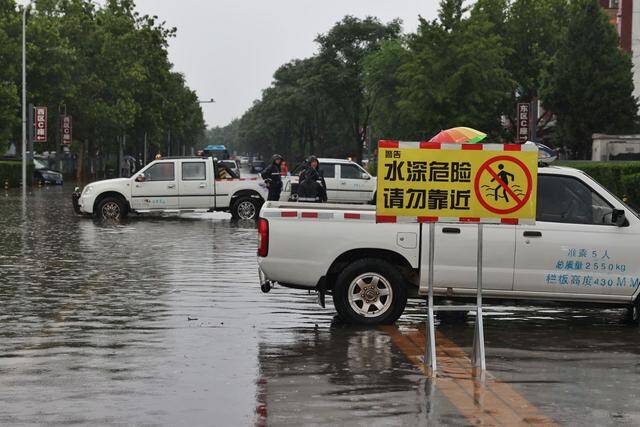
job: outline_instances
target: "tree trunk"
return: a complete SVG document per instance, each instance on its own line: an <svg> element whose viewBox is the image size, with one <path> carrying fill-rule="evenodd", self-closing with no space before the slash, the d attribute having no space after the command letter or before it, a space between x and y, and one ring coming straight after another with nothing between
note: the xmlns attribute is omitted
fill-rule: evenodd
<svg viewBox="0 0 640 427"><path fill-rule="evenodd" d="M354 159L353 160L360 164L362 164L362 157L363 151L361 138L359 125L357 123L355 126L355 133L356 143L355 150L353 154Z"/></svg>
<svg viewBox="0 0 640 427"><path fill-rule="evenodd" d="M83 182L84 180L84 173L83 175L84 169L84 160L85 144L83 140L81 143L80 141L80 146L78 155L78 159L76 169L76 181L79 182Z"/></svg>

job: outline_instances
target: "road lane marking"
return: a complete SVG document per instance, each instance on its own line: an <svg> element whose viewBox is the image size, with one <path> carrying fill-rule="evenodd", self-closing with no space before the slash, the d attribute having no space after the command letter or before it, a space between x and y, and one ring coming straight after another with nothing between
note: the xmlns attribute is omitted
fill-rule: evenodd
<svg viewBox="0 0 640 427"><path fill-rule="evenodd" d="M433 381L438 390L454 405L459 412L475 425L522 426L532 425L539 426L553 426L557 425L552 419L544 415L534 406L507 384L499 381L486 372L483 380L474 376L474 369L469 358L461 348L438 331L436 331L436 352L439 363L438 377ZM394 343L408 358L412 363L426 375L427 369L423 362L425 343L424 328L401 331L395 326L384 326L380 328L390 335Z"/></svg>

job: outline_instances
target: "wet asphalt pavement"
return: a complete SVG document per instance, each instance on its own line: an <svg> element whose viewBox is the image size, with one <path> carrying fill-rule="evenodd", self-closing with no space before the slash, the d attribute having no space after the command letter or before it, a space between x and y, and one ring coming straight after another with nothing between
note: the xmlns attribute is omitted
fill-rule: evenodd
<svg viewBox="0 0 640 427"><path fill-rule="evenodd" d="M423 346L424 302L412 301L397 326L381 328L355 328L337 322L330 302L322 310L307 293L278 287L266 295L259 291L255 253L257 241L254 223L232 223L227 214L195 214L158 218L133 218L121 224L108 224L74 216L69 200L73 185L32 189L23 205L20 190L0 191L0 425L103 424L138 425L467 425L475 423L511 425L514 418L519 423L577 425L640 425L640 329L621 323L623 312L615 310L548 308L526 306L489 308L485 321L488 379L484 384L467 378L461 360L470 353L474 318L459 324L441 324L437 327L444 379L427 380L416 356Z"/></svg>

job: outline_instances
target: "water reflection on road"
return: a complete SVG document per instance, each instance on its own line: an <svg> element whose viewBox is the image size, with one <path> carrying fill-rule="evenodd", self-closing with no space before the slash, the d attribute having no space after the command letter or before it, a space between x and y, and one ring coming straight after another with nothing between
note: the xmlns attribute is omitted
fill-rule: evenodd
<svg viewBox="0 0 640 427"><path fill-rule="evenodd" d="M107 224L74 216L69 201L70 186L33 189L23 210L19 191L0 192L0 424L103 423L180 425L325 424L423 425L427 423L462 425L470 422L421 372L400 348L393 344L390 330L348 327L335 320L331 309L322 310L307 293L276 288L268 296L259 292L255 254L257 238L254 223L232 223L227 214L183 215L179 217L132 219L121 224ZM597 420L598 425L616 422L640 423L638 400L640 337L637 329L621 325L618 312L512 307L492 311L486 323L488 365L496 377L510 385L544 413L559 422ZM468 352L473 329L471 324L443 325L438 329ZM413 301L395 331L414 329L424 318L422 304Z"/></svg>

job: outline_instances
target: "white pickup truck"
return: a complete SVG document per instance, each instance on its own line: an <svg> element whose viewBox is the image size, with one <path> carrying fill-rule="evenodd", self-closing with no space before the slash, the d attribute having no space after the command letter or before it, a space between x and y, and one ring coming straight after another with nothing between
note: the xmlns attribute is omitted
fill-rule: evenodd
<svg viewBox="0 0 640 427"><path fill-rule="evenodd" d="M375 195L377 180L358 164L350 160L333 158L318 158L320 172L323 174L327 189L327 198L329 203L372 204L375 202ZM299 164L292 172L290 177L284 178L284 185L280 200L285 200L297 201L297 196L298 176L305 164Z"/></svg>
<svg viewBox="0 0 640 427"><path fill-rule="evenodd" d="M230 212L235 219L255 219L267 196L267 190L262 181L257 178L239 179L226 178L219 179L213 158L193 157L184 158L166 158L154 161L130 178L121 178L98 181L87 184L81 192L77 188L72 197L74 208L77 213L96 216L105 219L119 220L131 212L138 213L160 212L165 213L177 213L191 211L221 211Z"/></svg>
<svg viewBox="0 0 640 427"><path fill-rule="evenodd" d="M629 308L629 320L637 323L639 318L640 266L640 220L638 214L583 172L569 168L549 166L539 168L536 225L484 225L483 289L485 297L491 299L518 299L585 303ZM338 314L347 321L366 324L393 323L403 312L407 299L424 292L427 284L419 284L427 276L429 226L417 223L376 223L374 206L337 205L267 202L260 211L258 260L263 291L268 291L273 282L290 288L318 290L322 305L325 293L331 294ZM474 297L476 290L477 224L435 224L434 295L454 301Z"/></svg>

